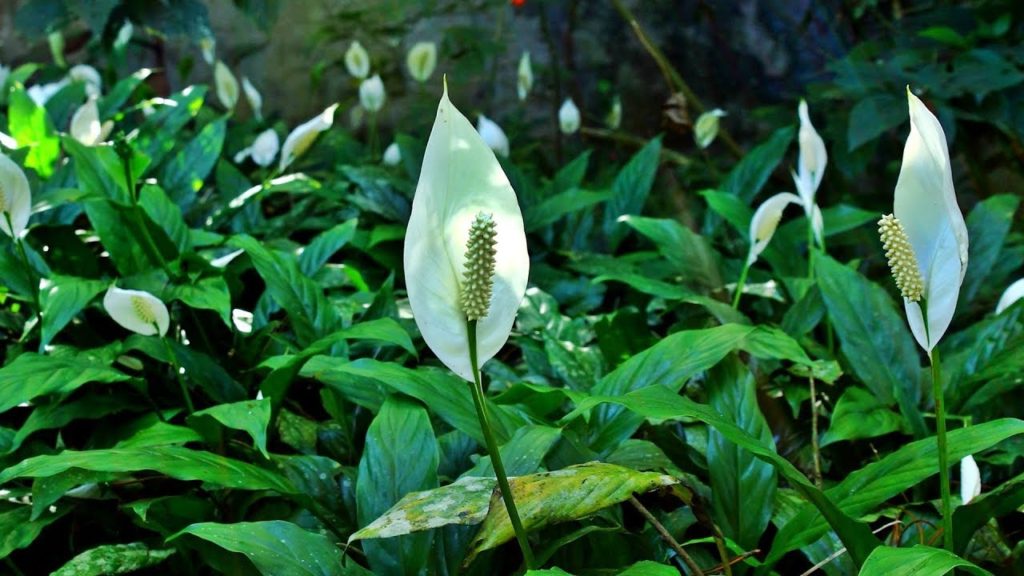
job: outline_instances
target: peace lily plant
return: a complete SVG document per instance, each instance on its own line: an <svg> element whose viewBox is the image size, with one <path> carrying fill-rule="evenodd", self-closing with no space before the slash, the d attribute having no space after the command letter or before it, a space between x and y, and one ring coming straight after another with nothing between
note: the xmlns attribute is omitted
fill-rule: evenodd
<svg viewBox="0 0 1024 576"><path fill-rule="evenodd" d="M928 354L931 362L933 391L935 405L945 549L952 551L953 543L949 471L940 359L936 346L951 322L967 267L968 253L968 237L965 222L956 200L945 133L938 120L907 87L911 131L905 145L903 160L895 190L894 213L884 216L879 223L879 230L893 277L903 297L908 323L917 342Z"/></svg>
<svg viewBox="0 0 1024 576"><path fill-rule="evenodd" d="M239 83L228 67L222 61L218 60L215 65L214 70L214 77L216 93L219 101L228 111L232 111L237 103L240 93Z"/></svg>
<svg viewBox="0 0 1024 576"><path fill-rule="evenodd" d="M801 100L798 107L800 126L798 134L799 150L797 171L793 175L794 183L808 221L808 251L816 242L818 246L824 247L823 232L823 221L820 209L815 200L816 193L821 183L828 160L826 148L823 140L814 127L811 121L806 100Z"/></svg>
<svg viewBox="0 0 1024 576"><path fill-rule="evenodd" d="M421 173L416 189L404 247L404 268L411 311L427 345L450 370L471 384L474 403L508 514L528 568L533 566L532 554L516 507L498 447L490 427L479 368L502 348L509 336L526 288L530 268L524 226L516 195L493 152L465 116L449 101L446 82L423 158Z"/></svg>
<svg viewBox="0 0 1024 576"><path fill-rule="evenodd" d="M794 203L800 204L800 198L791 192L783 192L771 196L758 207L751 220L749 231L749 238L750 248L736 285L733 301L733 309L737 308L743 291L750 266L756 262L760 254L765 250L776 230L787 206Z"/></svg>
<svg viewBox="0 0 1024 576"><path fill-rule="evenodd" d="M437 47L435 43L431 42L417 42L409 51L407 55L407 67L412 78L418 82L422 83L427 81L433 73L436 67L437 61Z"/></svg>

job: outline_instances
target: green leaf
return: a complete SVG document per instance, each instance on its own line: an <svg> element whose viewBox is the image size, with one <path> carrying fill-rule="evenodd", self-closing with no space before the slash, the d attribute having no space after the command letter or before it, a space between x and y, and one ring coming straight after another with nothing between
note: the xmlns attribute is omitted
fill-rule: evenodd
<svg viewBox="0 0 1024 576"><path fill-rule="evenodd" d="M202 436L193 429L183 426L173 424L159 420L155 414L151 413L139 418L134 424L138 427L132 427L130 435L116 443L113 448L122 449L132 448L137 449L158 446L176 445L202 441Z"/></svg>
<svg viewBox="0 0 1024 576"><path fill-rule="evenodd" d="M0 414L22 403L47 394L67 394L89 382L108 383L128 380L128 376L85 355L77 356L50 356L31 353L24 353L16 358L9 364L0 369Z"/></svg>
<svg viewBox="0 0 1024 576"><path fill-rule="evenodd" d="M860 387L852 387L844 391L832 412L829 428L821 437L819 446L824 447L837 441L871 438L891 433L899 430L901 425L901 417L878 400L874 394Z"/></svg>
<svg viewBox="0 0 1024 576"><path fill-rule="evenodd" d="M712 210L728 222L736 231L745 236L748 234L749 225L753 217L754 210L738 196L730 193L713 190L705 190L700 193L705 199Z"/></svg>
<svg viewBox="0 0 1024 576"><path fill-rule="evenodd" d="M729 440L718 429L710 429L708 439L707 458L710 481L713 518L724 534L745 549L755 548L770 520L777 484L775 471L771 464L758 458ZM758 406L757 393L753 376L748 368L734 356L718 364L709 374L707 386L709 405L752 437L758 439L769 450L775 450L772 433Z"/></svg>
<svg viewBox="0 0 1024 576"><path fill-rule="evenodd" d="M883 458L847 475L842 482L825 492L848 515L859 517L870 512L891 498L938 473L937 454L937 443L934 436L910 443ZM1024 433L1024 421L1015 419L1001 419L948 432L949 461L956 462L968 455L980 452L1010 437ZM815 509L805 505L792 522L781 528L774 542L766 563L770 564L779 559L786 553L813 542L828 530L828 526Z"/></svg>
<svg viewBox="0 0 1024 576"><path fill-rule="evenodd" d="M173 540L185 535L191 535L247 557L263 576L361 576L371 574L350 561L346 567L341 551L325 536L307 531L292 523L283 521L265 521L221 524L211 522L191 524L167 540Z"/></svg>
<svg viewBox="0 0 1024 576"><path fill-rule="evenodd" d="M653 185L659 164L662 145L660 136L651 140L622 167L612 184L611 197L605 207L603 228L613 249L622 238L622 230L615 230L620 216L640 214Z"/></svg>
<svg viewBox="0 0 1024 576"><path fill-rule="evenodd" d="M143 68L120 80L104 95L99 99L98 104L100 119L105 120L109 119L115 115L124 104L139 85L152 74L152 70L147 68Z"/></svg>
<svg viewBox="0 0 1024 576"><path fill-rule="evenodd" d="M990 492L986 492L973 500L968 504L956 507L953 514L954 536L954 551L960 554L964 554L972 538L977 530L992 520L1017 511L1024 505L1024 473L1001 484Z"/></svg>
<svg viewBox="0 0 1024 576"><path fill-rule="evenodd" d="M739 198L748 205L757 196L784 157L789 148L795 134L795 129L791 127L784 127L775 131L769 139L746 154L740 162L731 170L722 184L721 191Z"/></svg>
<svg viewBox="0 0 1024 576"><path fill-rule="evenodd" d="M873 94L858 101L850 111L847 135L847 149L852 152L863 145L877 138L886 132L902 124L907 119L906 104L902 97L888 94Z"/></svg>
<svg viewBox="0 0 1024 576"><path fill-rule="evenodd" d="M466 476L449 485L434 489L407 493L395 505L351 536L349 542L364 539L389 538L449 525L475 525L481 523L487 515L492 495L497 483L494 477L487 478L471 476Z"/></svg>
<svg viewBox="0 0 1024 576"><path fill-rule="evenodd" d="M167 300L180 300L191 308L212 310L217 313L226 326L230 328L233 326L231 318L231 297L228 285L223 277L210 277L199 280L192 284L187 284L170 286L163 292Z"/></svg>
<svg viewBox="0 0 1024 576"><path fill-rule="evenodd" d="M527 232L534 232L555 223L564 216L584 210L589 210L594 206L609 199L612 194L608 191L594 191L577 188L572 188L552 196L524 211L524 221Z"/></svg>
<svg viewBox="0 0 1024 576"><path fill-rule="evenodd" d="M306 276L313 277L327 262L331 256L352 240L356 232L358 220L353 218L326 230L318 235L303 249L298 258L299 268Z"/></svg>
<svg viewBox="0 0 1024 576"><path fill-rule="evenodd" d="M270 295L284 308L292 322L297 339L301 345L306 346L341 327L341 319L338 312L325 296L320 286L301 271L295 258L287 254L269 250L251 236L241 235L231 239L230 245L244 250L249 256L256 270L265 281Z"/></svg>
<svg viewBox="0 0 1024 576"><path fill-rule="evenodd" d="M545 457L561 437L561 429L542 425L531 425L520 428L508 442L499 447L502 461L509 476L525 475L536 472ZM495 473L490 455L481 457L475 466L463 474L463 476L475 476L494 477Z"/></svg>
<svg viewBox="0 0 1024 576"><path fill-rule="evenodd" d="M969 247L969 266L963 282L958 303L958 309L962 309L973 300L991 274L993 266L997 261L1005 243L1012 224L1014 215L1020 205L1020 197L1012 194L1003 194L990 197L975 205L966 219L966 223L970 240Z"/></svg>
<svg viewBox="0 0 1024 576"><path fill-rule="evenodd" d="M186 207L192 204L196 193L202 188L204 180L209 175L220 156L226 133L226 119L222 118L209 123L183 148L165 163L161 172L160 182L175 203Z"/></svg>
<svg viewBox="0 0 1024 576"><path fill-rule="evenodd" d="M551 524L584 518L604 508L629 499L633 493L641 493L678 483L673 477L651 472L639 472L611 464L592 462L555 471L510 478L510 486L525 530L536 530ZM492 549L512 539L514 532L501 496L496 491L491 494L490 507L463 564L469 565L480 552Z"/></svg>
<svg viewBox="0 0 1024 576"><path fill-rule="evenodd" d="M153 114L147 118L134 143L138 151L151 160L153 166L159 166L165 157L178 142L181 131L198 113L202 106L207 90L206 86L189 86L182 92L172 95L166 105L158 106ZM149 15L154 15L154 7L150 6ZM182 10L183 6L176 6L174 10Z"/></svg>
<svg viewBox="0 0 1024 576"><path fill-rule="evenodd" d="M56 571L50 576L103 576L129 573L160 564L177 551L173 549L152 549L140 542L126 544L102 545L79 554Z"/></svg>
<svg viewBox="0 0 1024 576"><path fill-rule="evenodd" d="M106 288L107 284L101 281L67 276L53 275L41 281L40 288L40 302L43 310L40 346L40 350L44 349L61 330L91 302L94 297Z"/></svg>
<svg viewBox="0 0 1024 576"><path fill-rule="evenodd" d="M678 569L672 566L651 561L642 561L636 563L619 573L618 576L676 576L680 573Z"/></svg>
<svg viewBox="0 0 1024 576"><path fill-rule="evenodd" d="M105 200L93 200L85 202L85 210L91 224L121 275L131 276L161 267L162 262L171 261L176 257L176 249L166 234L137 206L126 206Z"/></svg>
<svg viewBox="0 0 1024 576"><path fill-rule="evenodd" d="M945 550L919 545L908 548L877 547L864 563L859 576L914 576L919 575L940 576L958 568L979 576L992 576L991 573Z"/></svg>
<svg viewBox="0 0 1024 576"><path fill-rule="evenodd" d="M842 351L854 373L871 391L880 403L891 404L895 396L902 415L917 437L925 437L927 433L919 410L921 373L916 345L901 314L897 310L885 290L855 271L816 251L814 261L817 282L827 309L830 321L842 345Z"/></svg>
<svg viewBox="0 0 1024 576"><path fill-rule="evenodd" d="M269 399L261 399L219 405L195 412L192 417L208 416L214 419L226 427L246 432L253 439L255 447L262 453L266 459L270 457L266 447L267 437L267 429L269 425L271 416L271 405Z"/></svg>
<svg viewBox="0 0 1024 576"><path fill-rule="evenodd" d="M204 482L214 485L237 490L273 490L283 494L294 494L296 489L279 474L246 463L207 452L192 450L176 446L153 446L139 449L115 449L80 451L65 451L58 454L32 457L17 463L0 472L0 485L17 478L29 477L33 478L51 476L72 468L102 472L121 472L130 473L145 470L153 470L179 480Z"/></svg>
<svg viewBox="0 0 1024 576"><path fill-rule="evenodd" d="M69 509L60 509L55 513L48 513L36 520L30 520L32 509L28 506L21 505L12 509L0 512L0 559L5 558L15 551L30 546L45 527L59 519L67 513Z"/></svg>
<svg viewBox="0 0 1024 576"><path fill-rule="evenodd" d="M697 419L715 428L727 439L773 465L779 473L815 507L809 510L819 509L839 535L855 562L862 563L873 548L880 545L866 524L852 518L838 508L835 502L841 502L822 493L791 463L763 444L761 440L752 436L706 405L702 405L680 395L663 385L656 384L624 395L610 396L593 396L580 401L574 410L563 419L564 424L603 404L616 404L628 409L641 417L659 421L686 419ZM773 556L765 563L770 566Z"/></svg>
<svg viewBox="0 0 1024 576"><path fill-rule="evenodd" d="M62 141L65 149L72 160L78 186L93 194L104 197L123 205L129 205L131 201L131 193L126 183L123 162L113 147L107 146L90 147L82 144L71 137L64 137ZM149 159L137 152L133 152L132 161L133 178L138 178L149 164Z"/></svg>
<svg viewBox="0 0 1024 576"><path fill-rule="evenodd" d="M365 526L386 512L407 493L438 487L437 469L439 461L439 448L431 426L429 414L420 404L393 395L387 399L367 430L365 447L360 461L355 494L359 524ZM417 574L426 567L430 554L432 534L424 533L403 536L396 540L364 542L363 548L372 569L376 574Z"/></svg>
<svg viewBox="0 0 1024 576"><path fill-rule="evenodd" d="M159 186L148 184L141 188L139 196L139 204L143 210L152 221L162 228L175 246L180 255L190 250L190 232L185 222L180 208L167 195Z"/></svg>
<svg viewBox="0 0 1024 576"><path fill-rule="evenodd" d="M19 148L30 148L24 162L25 167L34 169L43 178L49 178L53 173L54 165L60 155L60 143L55 129L44 107L37 106L22 86L17 85L8 94L8 133L17 142Z"/></svg>
<svg viewBox="0 0 1024 576"><path fill-rule="evenodd" d="M729 323L744 324L750 322L742 313L732 308L729 304L708 296L698 294L678 285L653 279L641 274L616 272L611 272L594 278L593 283L600 283L614 281L626 284L633 290L667 300L678 301L703 307L719 322L724 324Z"/></svg>
<svg viewBox="0 0 1024 576"><path fill-rule="evenodd" d="M674 220L647 218L636 216L623 217L624 222L654 243L662 255L674 266L676 274L706 290L718 289L722 283L717 263L721 258L704 238Z"/></svg>

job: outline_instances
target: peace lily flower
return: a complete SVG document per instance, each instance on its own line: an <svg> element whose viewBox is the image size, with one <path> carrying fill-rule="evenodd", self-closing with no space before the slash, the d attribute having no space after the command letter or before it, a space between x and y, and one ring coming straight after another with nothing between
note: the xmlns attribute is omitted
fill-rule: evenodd
<svg viewBox="0 0 1024 576"><path fill-rule="evenodd" d="M158 335L163 336L167 332L169 325L169 314L167 308L163 302L148 292L135 290L120 289L112 285L107 291L103 300L104 308L113 320L127 330L143 335Z"/></svg>
<svg viewBox="0 0 1024 576"><path fill-rule="evenodd" d="M962 459L960 465L961 477L961 499L963 504L967 504L981 494L981 487L980 470L975 460L971 454Z"/></svg>
<svg viewBox="0 0 1024 576"><path fill-rule="evenodd" d="M401 161L401 151L397 142L392 142L385 150L383 157L383 163L388 166L397 166Z"/></svg>
<svg viewBox="0 0 1024 576"><path fill-rule="evenodd" d="M996 314L1000 314L1016 302L1024 297L1024 279L1019 279L1010 285L1003 293L998 302L996 310Z"/></svg>
<svg viewBox="0 0 1024 576"><path fill-rule="evenodd" d="M579 130L581 119L579 110L571 98L567 98L560 108L558 115L559 119L560 128L563 133L568 135L574 133Z"/></svg>
<svg viewBox="0 0 1024 576"><path fill-rule="evenodd" d="M262 120L262 97L260 93L247 77L243 77L241 85L244 93L252 111L257 120Z"/></svg>
<svg viewBox="0 0 1024 576"><path fill-rule="evenodd" d="M359 87L359 98L362 107L369 112L374 113L378 112L383 106L386 100L386 93L382 82L379 75L375 75L362 81Z"/></svg>
<svg viewBox="0 0 1024 576"><path fill-rule="evenodd" d="M720 118L726 116L726 112L717 108L700 114L697 120L694 129L694 136L695 142L700 148L705 149L712 143L717 136L719 130Z"/></svg>
<svg viewBox="0 0 1024 576"><path fill-rule="evenodd" d="M26 94L30 97L37 106L41 107L45 105L50 98L70 83L68 79L66 78L56 82L39 85L33 85L26 90Z"/></svg>
<svg viewBox="0 0 1024 576"><path fill-rule="evenodd" d="M524 101L532 89L534 79L533 76L530 55L529 51L524 51L519 61L517 77L517 93L519 100Z"/></svg>
<svg viewBox="0 0 1024 576"><path fill-rule="evenodd" d="M409 51L407 55L407 66L411 76L417 81L422 83L429 79L436 67L437 61L437 48L435 43L431 42L417 42Z"/></svg>
<svg viewBox="0 0 1024 576"><path fill-rule="evenodd" d="M20 238L26 229L29 220L31 209L31 193L28 181L23 171L15 162L5 155L0 154L0 231L15 239Z"/></svg>
<svg viewBox="0 0 1024 576"><path fill-rule="evenodd" d="M469 286L467 278L475 263L467 257L467 242L475 225L478 239L493 232L494 248L493 292L477 323L477 349L479 365L492 358L507 340L526 289L529 267L524 225L514 190L491 149L470 123L449 101L446 86L425 152L407 231L404 252L404 263L408 295L414 317L426 342L443 363L456 374L470 382L475 381L468 351L467 311L461 302Z"/></svg>
<svg viewBox="0 0 1024 576"><path fill-rule="evenodd" d="M901 269L907 278L901 286L908 322L916 340L930 355L950 324L956 305L960 287L967 269L968 253L968 237L964 219L956 201L946 140L942 127L936 118L918 98L908 90L911 131L906 142L902 166L895 189L894 213L884 226L891 229L886 247L894 273ZM908 247L905 251L892 251L904 244ZM906 290L906 285L916 289L918 282L920 290Z"/></svg>
<svg viewBox="0 0 1024 576"><path fill-rule="evenodd" d="M605 122L608 128L612 130L616 130L621 126L622 108L620 97L616 95L613 100L608 114L605 119Z"/></svg>
<svg viewBox="0 0 1024 576"><path fill-rule="evenodd" d="M752 218L749 231L750 247L747 260L748 265L753 264L768 245L778 226L785 208L792 203L800 204L802 200L796 195L789 192L783 192L770 197L761 204L755 212Z"/></svg>
<svg viewBox="0 0 1024 576"><path fill-rule="evenodd" d="M71 136L86 146L93 146L105 140L113 128L113 122L109 120L101 124L96 98L90 98L87 102L77 109L71 118L70 130Z"/></svg>
<svg viewBox="0 0 1024 576"><path fill-rule="evenodd" d="M239 83L226 65L222 61L218 60L214 67L214 79L217 96L221 104L228 110L233 110L239 98Z"/></svg>
<svg viewBox="0 0 1024 576"><path fill-rule="evenodd" d="M280 141L276 132L272 129L268 129L258 135L252 145L240 151L235 155L234 160L237 163L241 163L247 158L251 157L254 163L262 167L267 167L272 163L280 148Z"/></svg>
<svg viewBox="0 0 1024 576"><path fill-rule="evenodd" d="M214 37L210 36L206 36L199 40L199 46L204 60L208 65L214 65L216 46L216 41Z"/></svg>
<svg viewBox="0 0 1024 576"><path fill-rule="evenodd" d="M80 82L84 84L87 96L92 97L96 97L100 96L102 89L102 79L99 73L94 67L83 64L79 64L71 68L68 73L68 79L73 82Z"/></svg>
<svg viewBox="0 0 1024 576"><path fill-rule="evenodd" d="M129 44L134 34L134 27L130 20L125 19L119 29L114 41L113 45L116 50L121 50Z"/></svg>
<svg viewBox="0 0 1024 576"><path fill-rule="evenodd" d="M280 171L284 171L293 161L307 151L320 133L331 128L333 124L334 112L339 104L334 104L326 109L319 115L294 129L286 138L281 150Z"/></svg>
<svg viewBox="0 0 1024 576"><path fill-rule="evenodd" d="M818 210L815 198L816 193L820 185L828 161L826 148L823 140L815 129L810 119L806 101L801 99L798 108L798 115L800 119L800 127L798 135L799 147L798 167L797 171L793 176L794 182L808 218L811 222L812 228L816 241L821 245L823 238L823 224L819 218L816 222L814 210Z"/></svg>
<svg viewBox="0 0 1024 576"><path fill-rule="evenodd" d="M477 130L485 144L493 150L497 154L503 157L509 156L509 141L506 135L500 126L482 114L478 117Z"/></svg>
<svg viewBox="0 0 1024 576"><path fill-rule="evenodd" d="M363 46L357 41L353 41L344 56L345 65L349 73L354 77L360 79L364 79L369 75L370 66L369 55Z"/></svg>

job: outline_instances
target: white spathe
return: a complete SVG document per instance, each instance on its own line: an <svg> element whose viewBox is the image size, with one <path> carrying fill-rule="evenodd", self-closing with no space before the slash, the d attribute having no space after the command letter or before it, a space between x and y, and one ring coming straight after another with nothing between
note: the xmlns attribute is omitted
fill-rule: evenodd
<svg viewBox="0 0 1024 576"><path fill-rule="evenodd" d="M437 47L435 43L431 42L417 42L409 51L407 55L407 67L412 78L421 83L429 79L436 67L437 61Z"/></svg>
<svg viewBox="0 0 1024 576"><path fill-rule="evenodd" d="M216 41L214 37L210 36L206 36L199 40L199 45L203 59L207 64L212 65L214 64L216 51Z"/></svg>
<svg viewBox="0 0 1024 576"><path fill-rule="evenodd" d="M568 135L576 132L580 129L581 120L580 111L571 98L567 98L563 103L559 110L558 116L560 128L563 133Z"/></svg>
<svg viewBox="0 0 1024 576"><path fill-rule="evenodd" d="M700 148L705 149L716 139L719 130L720 118L727 115L724 110L718 108L702 113L698 118L694 127L694 136L695 142Z"/></svg>
<svg viewBox="0 0 1024 576"><path fill-rule="evenodd" d="M262 120L262 96L258 90L250 81L247 77L243 77L241 85L244 93L251 109L257 120Z"/></svg>
<svg viewBox="0 0 1024 576"><path fill-rule="evenodd" d="M524 51L519 61L517 73L517 94L520 101L524 101L532 89L534 79L532 69L530 53L528 51Z"/></svg>
<svg viewBox="0 0 1024 576"><path fill-rule="evenodd" d="M1001 313L1016 302L1024 297L1024 277L1012 283L1004 292L999 299L996 309L996 315Z"/></svg>
<svg viewBox="0 0 1024 576"><path fill-rule="evenodd" d="M615 96L608 114L605 119L606 126L612 130L617 130L621 126L622 114L622 106L620 96Z"/></svg>
<svg viewBox="0 0 1024 576"><path fill-rule="evenodd" d="M0 230L13 238L20 238L27 226L31 212L31 192L28 181L24 172L15 162L5 155L0 154Z"/></svg>
<svg viewBox="0 0 1024 576"><path fill-rule="evenodd" d="M894 195L894 215L903 225L917 260L924 285L923 302L904 301L909 325L916 340L929 354L944 334L952 320L968 261L968 235L963 216L956 202L946 138L939 121L908 88L909 111L911 130L905 145L903 160ZM927 306L927 327L921 306Z"/></svg>
<svg viewBox="0 0 1024 576"><path fill-rule="evenodd" d="M823 140L814 127L809 116L809 111L806 101L801 99L798 108L798 114L800 121L800 126L798 134L799 152L797 171L794 178L798 194L801 198L806 213L810 217L815 201L815 196L821 182L828 161L826 148Z"/></svg>
<svg viewBox="0 0 1024 576"><path fill-rule="evenodd" d="M34 85L26 89L26 93L33 101L36 105L41 107L45 105L48 100L71 82L65 78L56 82L39 85Z"/></svg>
<svg viewBox="0 0 1024 576"><path fill-rule="evenodd" d="M386 94L383 83L379 75L375 75L362 81L359 87L359 97L361 106L368 112L375 113L379 111L383 106L386 100Z"/></svg>
<svg viewBox="0 0 1024 576"><path fill-rule="evenodd" d="M80 82L84 84L87 96L92 97L100 97L102 90L102 79L100 74L94 67L84 64L79 64L69 69L67 77L71 82Z"/></svg>
<svg viewBox="0 0 1024 576"><path fill-rule="evenodd" d="M280 166L278 170L283 171L297 158L307 151L320 133L329 129L333 124L334 114L339 104L335 104L330 106L317 116L297 127L287 136L281 150Z"/></svg>
<svg viewBox="0 0 1024 576"><path fill-rule="evenodd" d="M216 93L219 101L227 110L233 110L239 98L240 87L237 80L226 65L222 61L218 60L215 65L214 70L214 77Z"/></svg>
<svg viewBox="0 0 1024 576"><path fill-rule="evenodd" d="M400 148L397 142L392 142L385 150L382 159L383 163L388 166L396 166L401 163L402 158Z"/></svg>
<svg viewBox="0 0 1024 576"><path fill-rule="evenodd" d="M267 167L272 163L280 148L280 141L276 132L272 129L268 129L258 135L252 145L236 153L234 160L237 163L241 163L247 158L251 157L254 163L262 167Z"/></svg>
<svg viewBox="0 0 1024 576"><path fill-rule="evenodd" d="M345 65L350 75L358 79L364 79L368 76L370 68L370 62L368 53L359 41L352 41L344 56Z"/></svg>
<svg viewBox="0 0 1024 576"><path fill-rule="evenodd" d="M482 114L478 117L477 130L485 143L497 154L503 157L508 157L509 153L509 141L503 129L497 124Z"/></svg>
<svg viewBox="0 0 1024 576"><path fill-rule="evenodd" d="M113 128L113 121L100 122L98 106L95 98L89 98L87 102L77 109L72 117L70 125L70 134L78 141L87 146L93 146L104 141Z"/></svg>
<svg viewBox="0 0 1024 576"><path fill-rule="evenodd" d="M450 102L445 88L425 151L421 173L415 194L404 247L404 266L409 300L414 318L427 344L446 366L465 380L472 382L473 377L468 350L466 317L458 302L464 273L466 244L471 223L479 212L490 214L496 225L496 264L493 295L487 315L477 322L478 361L480 366L495 355L507 340L526 289L529 272L529 260L522 217L514 190L492 151L465 117Z"/></svg>
<svg viewBox="0 0 1024 576"><path fill-rule="evenodd" d="M963 504L967 504L981 494L981 485L980 470L975 460L971 454L962 459L960 464L961 494L961 499Z"/></svg>
<svg viewBox="0 0 1024 576"><path fill-rule="evenodd" d="M167 332L169 325L169 314L166 306L160 299L145 291L122 289L112 285L107 291L103 300L104 308L114 321L124 328L142 335L158 335L163 336Z"/></svg>
<svg viewBox="0 0 1024 576"><path fill-rule="evenodd" d="M778 226L786 206L793 203L800 204L801 200L798 195L788 192L783 192L771 196L758 207L751 220L749 234L750 247L747 260L748 265L753 264L768 245Z"/></svg>

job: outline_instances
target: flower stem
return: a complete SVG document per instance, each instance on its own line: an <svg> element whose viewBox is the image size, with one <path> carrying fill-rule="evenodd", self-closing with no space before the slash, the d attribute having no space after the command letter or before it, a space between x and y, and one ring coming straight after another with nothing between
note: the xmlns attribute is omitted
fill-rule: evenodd
<svg viewBox="0 0 1024 576"><path fill-rule="evenodd" d="M812 219L810 215L807 216L807 247L808 269L808 279L813 280L815 275L814 270L814 264L813 251L815 247L815 242Z"/></svg>
<svg viewBox="0 0 1024 576"><path fill-rule="evenodd" d="M812 374L809 378L809 388L812 420L811 418L812 438L811 436L814 471L814 478L816 486L820 489L822 488L822 476L819 437L818 424L818 411L816 399L816 391L815 380Z"/></svg>
<svg viewBox="0 0 1024 576"><path fill-rule="evenodd" d="M946 435L946 423L941 375L941 366L939 352L937 348L930 351L931 368L936 416L940 485L942 504L943 538L944 548L948 551L953 552L953 530L949 472L948 451Z"/></svg>
<svg viewBox="0 0 1024 576"><path fill-rule="evenodd" d="M478 417L495 473L501 494L518 542L522 552L527 569L532 569L534 565L533 554L526 536L526 531L521 522L496 441L490 425L484 400L484 394L477 359L477 320L468 320L467 325L468 341L471 365L475 381L471 387Z"/></svg>
<svg viewBox="0 0 1024 576"><path fill-rule="evenodd" d="M190 415L195 412L194 405L191 398L190 393L184 379L175 353L167 337L165 336L160 336L161 341L164 343L168 356L183 396L187 410Z"/></svg>
<svg viewBox="0 0 1024 576"><path fill-rule="evenodd" d="M749 258L744 264L735 288L735 292L732 304L732 309L738 309L739 302L745 285L750 265Z"/></svg>

